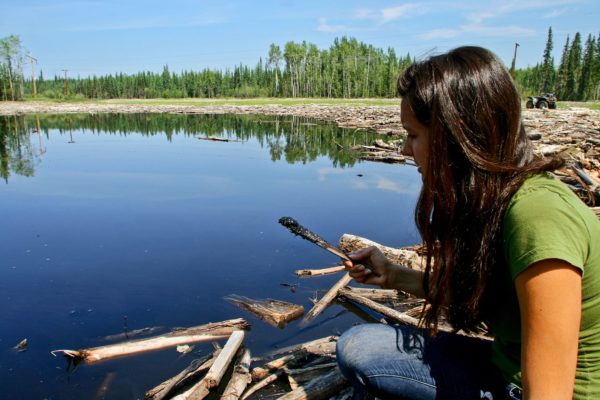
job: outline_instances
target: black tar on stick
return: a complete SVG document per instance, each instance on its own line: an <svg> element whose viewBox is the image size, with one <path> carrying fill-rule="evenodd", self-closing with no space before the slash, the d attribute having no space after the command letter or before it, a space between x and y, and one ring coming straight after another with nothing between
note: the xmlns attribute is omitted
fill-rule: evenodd
<svg viewBox="0 0 600 400"><path fill-rule="evenodd" d="M288 229L292 233L305 239L332 253L345 260L352 261L347 254L340 249L332 245L315 233L303 226L296 220L290 217L281 217L278 222ZM372 272L378 275L370 266L366 265L364 266L372 270Z"/></svg>

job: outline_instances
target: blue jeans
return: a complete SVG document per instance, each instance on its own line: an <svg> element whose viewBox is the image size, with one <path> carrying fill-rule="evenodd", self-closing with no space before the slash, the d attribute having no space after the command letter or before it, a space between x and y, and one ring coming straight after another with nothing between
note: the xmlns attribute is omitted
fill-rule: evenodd
<svg viewBox="0 0 600 400"><path fill-rule="evenodd" d="M342 335L337 344L337 358L341 371L359 393L367 392L381 399L502 399L507 399L507 385L499 371L491 362L491 342L479 339L441 332L433 338L422 330L403 326L392 326L380 324L366 324L353 327Z"/></svg>

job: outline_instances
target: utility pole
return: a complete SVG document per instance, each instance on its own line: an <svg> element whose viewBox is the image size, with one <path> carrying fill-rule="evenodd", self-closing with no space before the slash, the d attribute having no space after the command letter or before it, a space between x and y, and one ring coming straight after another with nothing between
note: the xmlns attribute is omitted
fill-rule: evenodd
<svg viewBox="0 0 600 400"><path fill-rule="evenodd" d="M35 63L37 63L37 59L33 58L29 53L26 57L28 58L32 68L32 87L33 97L35 98L37 93L36 92L35 70Z"/></svg>
<svg viewBox="0 0 600 400"><path fill-rule="evenodd" d="M65 75L64 82L64 95L67 96L68 96L68 85L67 74L68 70L67 69L63 69Z"/></svg>
<svg viewBox="0 0 600 400"><path fill-rule="evenodd" d="M514 81L515 77L515 68L517 53L517 48L520 46L519 43L515 43L515 46L514 53L510 70L510 74Z"/></svg>

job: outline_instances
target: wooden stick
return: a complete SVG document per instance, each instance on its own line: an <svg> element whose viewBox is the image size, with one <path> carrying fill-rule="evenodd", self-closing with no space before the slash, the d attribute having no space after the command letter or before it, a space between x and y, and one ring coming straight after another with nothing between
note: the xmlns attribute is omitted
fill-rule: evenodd
<svg viewBox="0 0 600 400"><path fill-rule="evenodd" d="M341 266L337 266L319 269L304 269L296 270L295 273L298 276L318 276L330 274L339 272L343 271L346 267L339 265Z"/></svg>
<svg viewBox="0 0 600 400"><path fill-rule="evenodd" d="M279 397L279 400L317 400L326 399L336 394L349 385L348 381L343 376L339 370L339 368L335 368L334 370L318 378L311 381L295 390L288 393L283 396Z"/></svg>
<svg viewBox="0 0 600 400"><path fill-rule="evenodd" d="M399 291L394 289L379 289L371 288L349 287L345 287L348 289L357 294L374 301L385 302L400 301L406 299L406 295Z"/></svg>
<svg viewBox="0 0 600 400"><path fill-rule="evenodd" d="M404 324L410 325L415 327L419 326L419 320L413 317L408 316L395 310L380 304L356 293L352 290L344 288L340 291L340 295L350 300L354 301L367 307L383 315L393 319ZM444 330L441 327L440 330Z"/></svg>
<svg viewBox="0 0 600 400"><path fill-rule="evenodd" d="M332 335L295 345L289 346L285 348L280 349L270 354L272 357L284 354L294 353L300 351L312 354L319 355L335 355L335 348L338 337Z"/></svg>
<svg viewBox="0 0 600 400"><path fill-rule="evenodd" d="M173 377L149 390L145 394L145 399L152 400L161 400L166 398L175 387L187 380L190 376L195 375L201 370L210 368L210 366L203 368L209 360L211 365L214 360L213 355L209 354L201 358L192 361L189 366Z"/></svg>
<svg viewBox="0 0 600 400"><path fill-rule="evenodd" d="M274 373L270 375L269 375L264 379L258 382L252 386L245 392L241 398L241 400L245 400L257 391L263 388L276 380L283 374L283 370L279 370Z"/></svg>
<svg viewBox="0 0 600 400"><path fill-rule="evenodd" d="M229 365L242 343L245 335L243 331L239 330L233 332L222 350L212 366L207 373L203 380L207 381L207 387L210 389L218 386Z"/></svg>
<svg viewBox="0 0 600 400"><path fill-rule="evenodd" d="M222 339L229 337L232 332L242 329L247 329L249 325L242 319L233 319L216 323L212 323L176 331L160 336L104 346L79 350L56 350L52 352L53 356L57 352L61 352L70 357L81 359L89 363L150 351L162 349L179 345L207 341Z"/></svg>
<svg viewBox="0 0 600 400"><path fill-rule="evenodd" d="M305 324L317 316L337 297L339 290L347 285L352 279L347 272L319 301L315 304L311 310L307 313L302 322Z"/></svg>
<svg viewBox="0 0 600 400"><path fill-rule="evenodd" d="M221 397L221 400L237 400L243 393L247 385L251 382L251 378L249 370L251 359L250 351L247 349L242 352L241 357L234 368L234 372L227 385Z"/></svg>
<svg viewBox="0 0 600 400"><path fill-rule="evenodd" d="M267 377L270 373L283 367L289 362L294 360L298 358L300 354L297 353L293 354L289 354L285 356L279 358L267 363L260 367L256 367L252 369L251 377L253 381L261 380Z"/></svg>

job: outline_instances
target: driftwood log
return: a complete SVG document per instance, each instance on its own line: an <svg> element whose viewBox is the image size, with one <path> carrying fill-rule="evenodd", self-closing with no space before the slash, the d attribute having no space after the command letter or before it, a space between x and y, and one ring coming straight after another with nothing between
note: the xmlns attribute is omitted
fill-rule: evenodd
<svg viewBox="0 0 600 400"><path fill-rule="evenodd" d="M380 289L364 287L351 287L347 286L346 289L350 290L354 293L361 296L374 301L381 302L397 302L405 300L407 297L404 293L399 291L395 289Z"/></svg>
<svg viewBox="0 0 600 400"><path fill-rule="evenodd" d="M335 284L329 290L313 307L305 316L302 322L305 324L320 314L330 303L334 301L338 294L339 290L347 285L352 279L347 272L343 277Z"/></svg>
<svg viewBox="0 0 600 400"><path fill-rule="evenodd" d="M422 270L425 265L423 256L420 256L418 252L412 249L406 248L396 248L385 246L362 237L348 234L344 234L340 239L339 244L340 248L347 252L352 252L367 247L374 246L380 249L389 260L394 263L404 265L413 269Z"/></svg>
<svg viewBox="0 0 600 400"><path fill-rule="evenodd" d="M351 288L344 288L340 290L340 296L346 298L369 308L377 312L398 322L416 327L420 325L418 319L397 311L391 308L369 299L356 293ZM449 330L440 326L439 330Z"/></svg>
<svg viewBox="0 0 600 400"><path fill-rule="evenodd" d="M316 400L327 399L332 396L337 394L349 385L348 381L343 376L337 367L326 374L303 385L279 398L281 400Z"/></svg>
<svg viewBox="0 0 600 400"><path fill-rule="evenodd" d="M179 400L199 400L208 396L211 390L219 385L221 380L243 341L244 337L244 331L235 331L230 335L229 339L221 351L204 377L191 388L183 394L177 397Z"/></svg>
<svg viewBox="0 0 600 400"><path fill-rule="evenodd" d="M251 299L243 296L231 295L224 299L241 308L251 312L263 320L272 325L282 328L289 322L298 318L304 314L304 307L300 305L294 304L288 302L272 299Z"/></svg>
<svg viewBox="0 0 600 400"><path fill-rule="evenodd" d="M252 369L252 379L256 381L264 378L274 371L280 370L289 365L299 361L305 360L309 357L314 356L318 356L331 358L335 357L337 336L329 336L310 341L280 349L276 352L269 355L272 357L282 356L259 366Z"/></svg>
<svg viewBox="0 0 600 400"><path fill-rule="evenodd" d="M173 391L182 386L187 382L205 372L210 368L221 350L219 347L213 354L207 355L199 359L193 360L188 367L175 376L163 382L145 393L145 399L150 400L161 400L170 396Z"/></svg>
<svg viewBox="0 0 600 400"><path fill-rule="evenodd" d="M216 323L212 323L171 332L160 336L104 346L79 350L56 350L51 353L54 355L58 352L72 358L79 359L91 363L114 358L172 347L179 345L207 341L218 340L228 338L232 332L239 330L248 329L249 326L244 319L234 319Z"/></svg>
<svg viewBox="0 0 600 400"><path fill-rule="evenodd" d="M249 383L252 381L249 369L251 361L251 355L249 349L241 349L241 355L236 363L233 373L221 397L221 400L235 400L239 399Z"/></svg>
<svg viewBox="0 0 600 400"><path fill-rule="evenodd" d="M326 275L343 271L346 267L339 265L341 266L337 266L319 269L304 269L296 270L295 273L298 276L317 276Z"/></svg>

